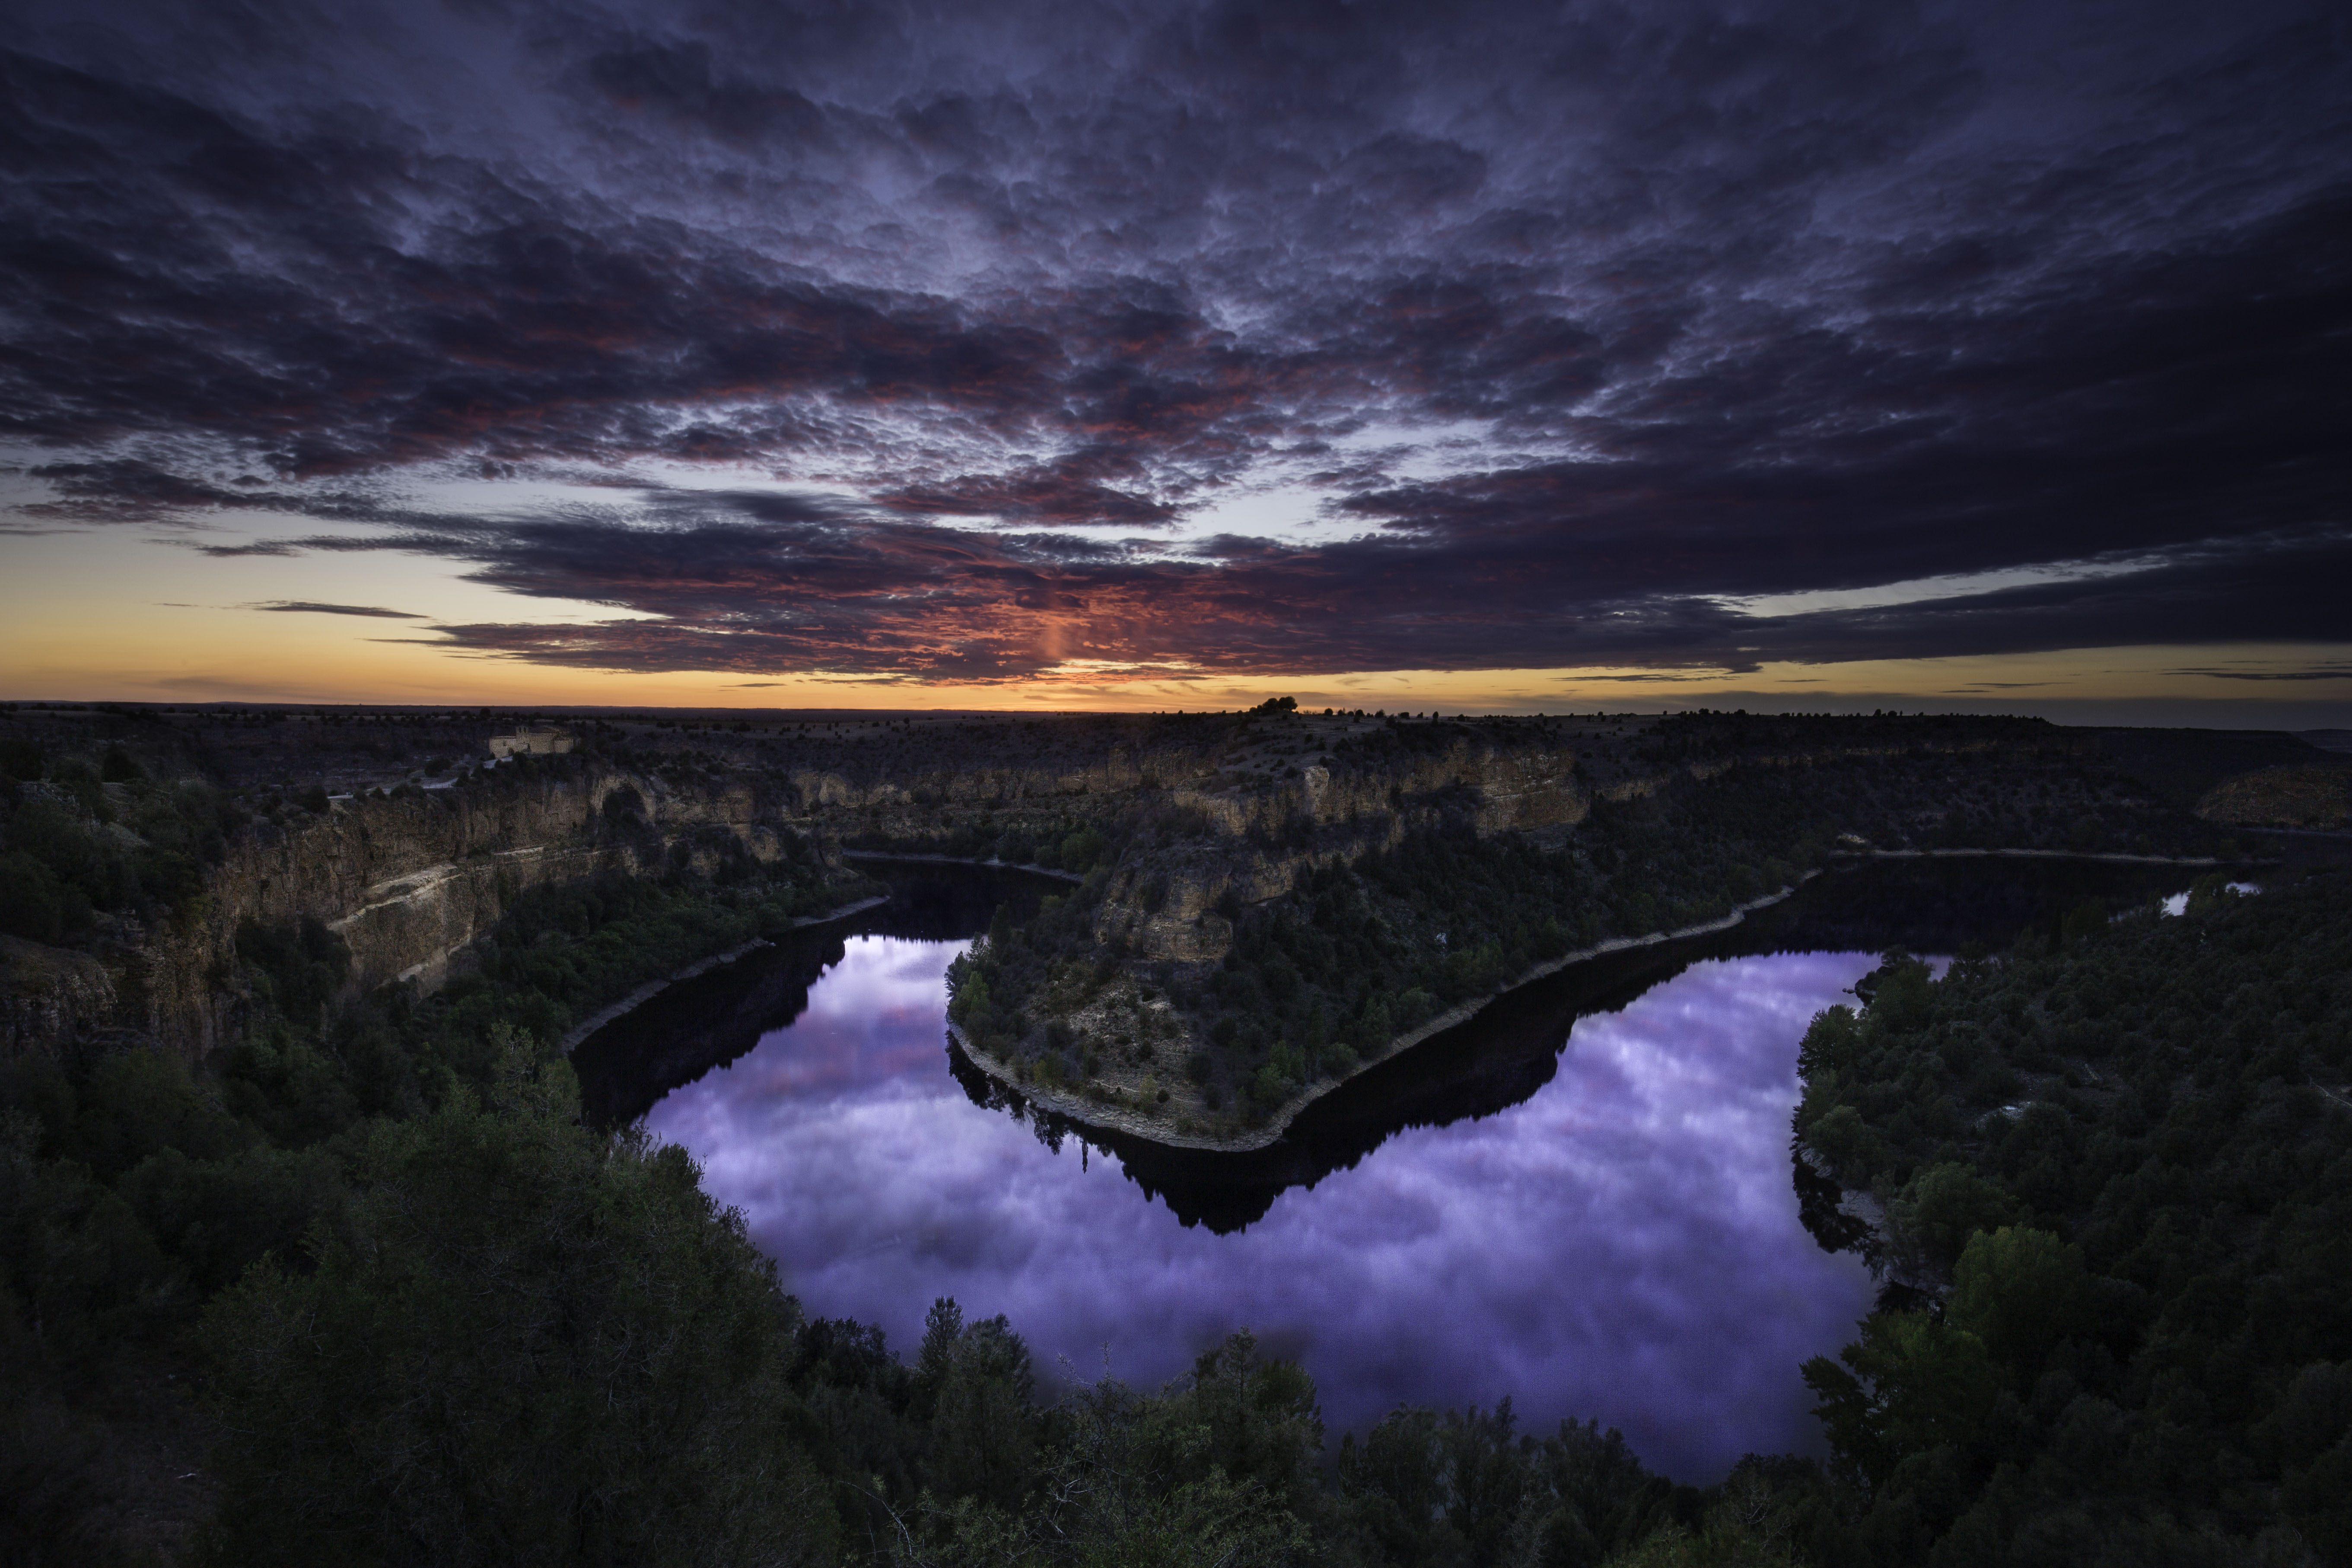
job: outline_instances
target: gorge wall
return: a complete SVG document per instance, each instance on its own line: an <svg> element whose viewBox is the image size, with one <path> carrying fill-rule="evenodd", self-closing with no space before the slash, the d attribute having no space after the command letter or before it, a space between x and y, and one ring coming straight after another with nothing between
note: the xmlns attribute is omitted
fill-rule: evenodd
<svg viewBox="0 0 2352 1568"><path fill-rule="evenodd" d="M248 1015L235 973L239 926L321 922L348 944L355 989L406 981L430 992L524 889L605 874L648 875L681 857L706 864L727 838L771 862L793 837L834 867L843 844L944 850L1022 844L1021 858L1046 854L1068 834L1141 816L1169 838L1168 852L1117 876L1102 920L1157 956L1213 960L1228 937L1214 905L1281 897L1306 867L1376 852L1445 810L1468 810L1482 831L1528 830L1579 821L1590 804L1572 747L1532 731L1519 743L1459 740L1423 752L1376 757L1350 753L1349 744L1387 734L1381 721L1347 717L1246 721L1206 715L1160 726L991 721L906 727L883 721L743 738L725 729L591 727L574 754L522 760L427 787L402 752L399 723L273 726L250 743L241 731L129 730L152 773L222 784L258 807L204 869L201 893L164 917L107 916L77 952L10 939L0 997L0 1050L58 1050L74 1039L146 1038L198 1058L234 1038ZM307 769L352 792L300 810L251 775ZM100 713L79 748L94 768L110 720ZM415 751L450 743L446 728L410 739ZM352 755L390 773L343 772ZM88 821L88 830L122 836L130 829Z"/></svg>
<svg viewBox="0 0 2352 1568"><path fill-rule="evenodd" d="M415 789L334 802L324 815L256 819L230 837L222 858L205 871L202 894L163 921L110 920L87 952L8 939L6 984L0 988L0 1052L58 1050L76 1039L141 1037L196 1058L234 1038L249 1012L235 976L236 932L247 921L278 926L315 920L338 934L352 952L351 984L361 990L404 980L430 992L523 890L607 873L649 874L681 859L708 868L728 838L765 862L783 854L791 796L740 776L679 787L654 774L564 759L566 765L513 766L443 789Z"/></svg>
<svg viewBox="0 0 2352 1568"><path fill-rule="evenodd" d="M742 851L761 861L809 852L838 870L840 848L915 851L1097 870L1084 934L1132 964L1214 965L1231 951L1235 916L1289 898L1310 869L1353 864L1437 826L1561 849L1603 802L1623 805L1736 769L1948 767L1950 779L1888 802L1884 831L1906 843L2019 841L2020 823L2122 832L2157 804L2113 763L2191 802L2224 775L2313 754L2284 736L2195 743L2071 731L2031 721L1697 715L1457 720L1373 714L935 715L750 720L646 716L578 719L574 752L480 768L487 735L512 721L486 714L23 708L0 711L12 798L0 855L37 851L27 800L96 839L139 842L105 803L141 791L204 788L234 805L236 826L215 837L194 893L103 907L96 925L56 946L0 935L0 1051L54 1050L75 1039L143 1037L196 1058L236 1037L247 1016L235 949L240 925L320 921L349 945L355 988L406 981L430 991L526 889L606 874L644 875Z"/></svg>

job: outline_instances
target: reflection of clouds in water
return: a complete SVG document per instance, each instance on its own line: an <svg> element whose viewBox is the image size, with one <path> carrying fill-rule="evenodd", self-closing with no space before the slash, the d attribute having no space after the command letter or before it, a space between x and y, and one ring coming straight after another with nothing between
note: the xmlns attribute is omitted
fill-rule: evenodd
<svg viewBox="0 0 2352 1568"><path fill-rule="evenodd" d="M941 971L959 945L860 937L812 992L809 1012L733 1066L666 1099L648 1122L695 1152L713 1194L739 1206L813 1311L877 1320L908 1347L933 1297L952 1294L975 1316L1006 1311L1045 1362L1066 1355L1082 1376L1097 1373L1106 1345L1117 1373L1144 1385L1165 1380L1230 1327L1247 1326L1315 1373L1333 1429L1360 1428L1395 1402L1488 1404L1507 1394L1535 1427L1571 1414L1621 1426L1648 1459L1684 1479L1711 1479L1741 1453L1817 1447L1798 1364L1839 1344L1869 1301L1869 1279L1852 1258L1822 1256L1798 1226L1786 1149L1796 1041L1808 1020L1874 963L1866 954L1786 955L1701 963L1617 1013L1578 1022L1554 1079L1525 1103L1480 1121L1403 1131L1356 1166L1282 1195L1264 1219L1235 1237L1186 1229L1099 1155L1082 1167L1075 1141L1053 1156L1024 1124L971 1105L944 1069Z"/></svg>
<svg viewBox="0 0 2352 1568"><path fill-rule="evenodd" d="M893 1089L922 1098L933 1091L919 1069L929 1067L944 1035L945 965L970 942L923 942L859 935L847 941L844 955L810 990L806 1010L787 1029L764 1036L761 1046L721 1074L709 1075L667 1096L647 1118L656 1134L698 1149L706 1144L685 1129L699 1128L713 1147L742 1143L740 1123L784 1109L776 1101L791 1096L803 1113L815 1108L806 1102L836 1095L861 1100ZM789 1037L789 1048L770 1047L779 1037Z"/></svg>
<svg viewBox="0 0 2352 1568"><path fill-rule="evenodd" d="M2189 896L2188 891L2180 891L2166 897L2160 901L2161 912L2167 916L2179 917L2185 914ZM2226 883L2227 889L2244 897L2258 894L2262 891L2260 884L2237 881Z"/></svg>

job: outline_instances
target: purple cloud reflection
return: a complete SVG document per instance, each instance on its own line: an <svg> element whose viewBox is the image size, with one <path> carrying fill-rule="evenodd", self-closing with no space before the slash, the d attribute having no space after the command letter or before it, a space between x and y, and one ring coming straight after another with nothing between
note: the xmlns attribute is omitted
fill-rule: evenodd
<svg viewBox="0 0 2352 1568"><path fill-rule="evenodd" d="M647 1119L654 1131L693 1151L714 1196L738 1206L813 1312L877 1321L908 1348L931 1299L952 1294L971 1314L1007 1313L1043 1359L1153 1386L1229 1329L1245 1325L1315 1374L1332 1430L1361 1429L1394 1403L1489 1405L1507 1394L1534 1430L1572 1415L1620 1426L1648 1462L1682 1479L1712 1480L1745 1452L1818 1449L1799 1364L1841 1343L1871 1299L1872 1281L1853 1258L1822 1255L1799 1225L1786 1154L1796 1043L1808 1019L1874 964L1867 953L1789 954L1700 963L1616 1013L1578 1022L1554 1079L1524 1103L1490 1118L1401 1133L1355 1167L1282 1195L1261 1222L1225 1237L1182 1226L1103 1157L1049 1152L1025 1125L972 1105L945 1070L943 967L962 944L860 937L812 991L808 1012L738 1062L667 1098Z"/></svg>

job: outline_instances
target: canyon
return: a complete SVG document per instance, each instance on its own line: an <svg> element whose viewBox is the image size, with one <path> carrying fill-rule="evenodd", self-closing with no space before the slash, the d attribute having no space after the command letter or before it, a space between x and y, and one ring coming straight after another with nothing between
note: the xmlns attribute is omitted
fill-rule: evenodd
<svg viewBox="0 0 2352 1568"><path fill-rule="evenodd" d="M855 901L866 856L933 856L1055 871L1066 889L1024 932L993 931L978 957L1000 1005L975 1020L968 993L956 1016L973 1060L1014 1089L1147 1137L1239 1147L1265 1142L1302 1100L1514 983L1585 952L1734 917L1842 853L1971 848L2202 857L2244 850L2192 808L2227 779L2342 762L2283 734L2235 736L2067 731L2032 721L1725 714L1490 718L1286 711L1143 715L698 715L16 706L0 712L14 797L1 852L67 867L60 835L140 868L166 856L156 824L208 823L174 892L100 895L77 931L0 937L0 1052L55 1054L146 1041L195 1061L236 1040L257 1009L238 953L241 931L322 927L348 953L347 991L434 993L530 891L607 879L719 879L740 868L791 868ZM1475 863L1541 867L1559 897L1550 933L1470 946L1441 912L1445 894L1397 882L1394 868L1434 844ZM1371 991L1299 948L1339 900L1360 943L1407 977ZM491 760L493 736L560 723L572 749Z"/></svg>

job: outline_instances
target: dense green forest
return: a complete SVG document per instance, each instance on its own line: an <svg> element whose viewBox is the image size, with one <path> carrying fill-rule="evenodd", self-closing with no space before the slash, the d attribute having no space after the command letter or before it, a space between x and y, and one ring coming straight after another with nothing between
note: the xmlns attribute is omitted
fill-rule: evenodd
<svg viewBox="0 0 2352 1568"><path fill-rule="evenodd" d="M898 1354L871 1326L808 1315L676 1149L583 1127L569 1065L535 1033L462 995L409 1011L314 1005L335 960L320 933L254 933L281 1051L299 1041L333 1093L226 1062L204 1074L137 1048L10 1068L0 1144L0 1348L10 1406L0 1426L5 1553L26 1563L139 1562L104 1526L121 1513L119 1448L180 1378L198 1387L213 1494L196 1554L213 1562L1693 1563L2269 1563L2345 1562L2352 1444L2352 1311L2346 1307L2352 1136L2341 1089L2352 1041L2352 904L2336 875L2240 899L2209 882L2182 918L2089 910L1937 979L1899 953L1806 1036L1801 1135L1842 1182L1882 1197L1884 1258L1925 1292L1895 1292L1842 1356L1810 1364L1834 1461L1752 1458L1705 1491L1650 1475L1615 1434L1576 1423L1523 1434L1509 1410L1397 1410L1366 1435L1327 1445L1310 1381L1238 1334L1159 1392L1099 1382L1049 1401L1014 1326L935 1303L921 1343ZM521 963L549 931L653 931L671 908L659 888L590 907L588 890L541 895L504 935ZM520 968L506 991L552 1005L565 973ZM481 1020L479 1049L446 1054L458 1019Z"/></svg>
<svg viewBox="0 0 2352 1568"><path fill-rule="evenodd" d="M0 1370L11 1405L0 1426L0 1493L16 1503L15 1522L0 1524L0 1561L80 1562L96 1549L74 1522L109 1513L125 1440L109 1426L143 1431L171 1413L154 1384L192 1367L205 1306L259 1265L307 1272L310 1248L355 1198L354 1174L397 1126L414 1130L484 1107L520 1051L568 1075L552 1045L579 1018L683 964L877 890L798 856L765 867L737 852L699 874L681 861L656 879L610 878L524 892L450 984L427 999L397 986L358 999L347 994L348 949L323 925L245 926L236 933L236 984L247 998L247 1027L196 1072L169 1052L96 1043L63 1060L26 1055L0 1065Z"/></svg>
<svg viewBox="0 0 2352 1568"><path fill-rule="evenodd" d="M51 944L80 936L100 912L118 912L155 921L200 895L204 869L224 857L229 836L250 820L250 814L217 787L200 780L156 781L121 745L109 746L96 764L78 756L49 757L34 742L14 739L0 742L0 932Z"/></svg>
<svg viewBox="0 0 2352 1568"><path fill-rule="evenodd" d="M1866 1010L1832 1009L1815 1021L1801 1047L1806 1091L1795 1121L1801 1146L1844 1186L1875 1195L1882 1263L1920 1287L1870 1318L1841 1356L1807 1366L1856 1517L1818 1546L1824 1561L2042 1563L2352 1562L2352 886L2337 872L2240 897L2208 877L2179 918L2085 906L2052 931L2026 931L2005 957L1965 956L1939 981L1917 960L1894 953L1866 984Z"/></svg>
<svg viewBox="0 0 2352 1568"><path fill-rule="evenodd" d="M135 1563L163 1540L137 1490L196 1479L135 1462L151 1447L206 1472L194 1560L225 1563L1412 1563L1780 1560L1789 1521L1762 1461L1706 1493L1649 1475L1616 1434L1583 1425L1522 1436L1509 1411L1402 1411L1329 1455L1307 1377L1236 1334L1170 1389L1141 1393L1108 1381L1045 1402L1025 1345L1003 1319L968 1323L944 1300L908 1359L866 1324L806 1316L678 1149L583 1126L569 1063L518 1018L559 1020L624 977L598 961L665 939L693 899L723 903L715 889L614 887L536 893L509 919L478 983L417 1006L385 1000L323 1006L341 962L331 932L249 931L245 951L270 1016L253 1039L202 1072L147 1048L14 1061L0 1089L0 1558L18 1563Z"/></svg>
<svg viewBox="0 0 2352 1568"><path fill-rule="evenodd" d="M1509 1413L1400 1411L1340 1452L1328 1482L1312 1383L1238 1334L1158 1394L1103 1382L1043 1405L1026 1347L1002 1319L966 1323L951 1302L936 1303L911 1362L860 1323L806 1318L729 1214L715 1213L681 1152L583 1130L567 1067L504 1029L488 1080L415 1116L370 1119L303 1151L271 1144L168 1062L117 1057L43 1121L13 1115L5 1142L8 1413L0 1476L16 1505L0 1540L12 1562L134 1562L94 1537L108 1437L92 1415L116 1410L151 1363L197 1366L213 1415L218 1510L201 1533L200 1560L226 1563L1396 1563L1780 1561L1788 1528L1761 1461L1707 1494L1650 1476L1614 1434L1570 1424L1541 1438L1518 1435Z"/></svg>
<svg viewBox="0 0 2352 1568"><path fill-rule="evenodd" d="M764 867L715 837L650 875L526 893L436 995L349 994L349 953L323 926L243 927L235 944L246 1026L201 1066L110 1037L0 1066L0 1563L228 1563L1738 1564L2352 1563L2352 888L2323 874L2242 899L2209 879L2181 917L2090 907L1937 978L1898 953L1805 1037L1798 1180L1825 1240L1861 1246L1898 1281L1840 1356L1810 1363L1832 1460L1752 1457L1706 1489L1651 1475L1616 1433L1573 1422L1522 1432L1511 1409L1405 1410L1330 1442L1307 1374L1236 1333L1169 1388L1046 1387L1014 1325L937 1302L916 1345L794 1300L680 1151L583 1124L562 1033L640 983L864 892L805 856ZM1480 838L1452 805L1384 853L1310 870L1284 899L1229 910L1234 955L1203 973L1150 976L1200 1020L1209 1047L1181 1061L1242 1116L1570 946L1707 919L1816 865L1849 830L1885 843L2021 843L2174 851L2213 847L2212 829L2129 807L2060 751L1980 791L1923 720L1917 745L1864 765L1788 763L1803 729L1714 714L1660 727L1629 769L1705 751L1731 771L1614 802L1547 841ZM127 752L89 760L12 749L0 900L13 934L68 941L113 915L160 922L196 907L203 871L253 809L295 821L319 805L155 777ZM1001 917L956 994L966 1025L1027 1050L1034 1070L1083 1077L1095 1043L1056 1029L1049 993L1102 984L1125 957L1093 933L1116 865L1200 830L1150 792L1114 814L1046 816L974 845L1087 875L1024 926ZM1336 769L1461 738L1431 721L1368 733ZM1867 1195L1874 1228L1835 1209L1838 1189ZM645 831L622 795L598 831Z"/></svg>

